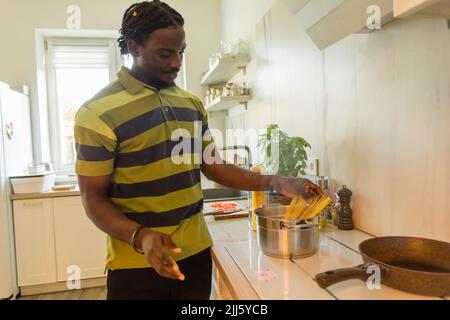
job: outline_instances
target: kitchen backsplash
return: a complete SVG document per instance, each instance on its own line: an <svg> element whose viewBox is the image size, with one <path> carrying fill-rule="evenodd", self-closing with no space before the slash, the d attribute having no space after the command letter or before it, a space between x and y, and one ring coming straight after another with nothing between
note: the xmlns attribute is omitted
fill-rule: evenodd
<svg viewBox="0 0 450 320"><path fill-rule="evenodd" d="M257 24L252 34L227 33L227 25L233 24L233 12L223 12L223 39L229 39L248 36L252 52L252 63L248 66L245 80L253 89L254 98L246 110L231 110L225 123L234 129L239 122L247 129L252 128L259 129L270 123L277 123L290 134L304 137L314 146L310 155L321 159L321 172L329 176L334 190L345 183L353 192L352 205L356 227L375 235L411 235L450 241L450 152L450 87L449 83L450 65L450 32L444 19L417 19L397 20L375 33L353 35L320 52L283 5L277 2ZM242 81L242 74L234 80Z"/></svg>

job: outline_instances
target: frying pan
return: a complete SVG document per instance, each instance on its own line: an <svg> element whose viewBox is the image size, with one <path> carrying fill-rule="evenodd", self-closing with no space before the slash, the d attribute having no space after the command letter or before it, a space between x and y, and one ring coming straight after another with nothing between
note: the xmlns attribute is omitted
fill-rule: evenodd
<svg viewBox="0 0 450 320"><path fill-rule="evenodd" d="M393 288L407 292L421 295L442 297L450 295L450 243L427 239L410 237L380 237L363 241L359 246L359 250L365 264L350 268L337 269L321 273L316 275L316 280L320 287L326 288L336 283L351 279L359 279L366 282L374 274L371 266L375 265L380 268L381 283Z"/></svg>

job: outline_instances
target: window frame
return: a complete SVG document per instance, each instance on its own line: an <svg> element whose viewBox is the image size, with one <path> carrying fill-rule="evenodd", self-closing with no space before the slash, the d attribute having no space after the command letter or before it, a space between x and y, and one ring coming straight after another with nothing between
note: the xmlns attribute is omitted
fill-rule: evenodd
<svg viewBox="0 0 450 320"><path fill-rule="evenodd" d="M56 77L56 71L52 64L53 50L54 45L78 45L82 46L91 45L107 45L109 49L109 57L114 62L109 64L109 78L110 82L114 81L117 77L117 73L123 64L123 60L121 56L120 51L117 45L117 38L105 38L91 37L87 38L81 37L44 37L45 55L45 65L47 92L49 131L49 135L50 153L54 167L58 174L64 175L69 174L74 174L75 170L75 164L62 164L62 159L60 135L60 129L61 125L59 108L57 104Z"/></svg>
<svg viewBox="0 0 450 320"><path fill-rule="evenodd" d="M125 57L122 56L117 41L120 35L116 30L78 30L56 29L35 29L36 63L36 77L37 91L32 98L37 107L32 110L33 131L36 137L33 141L34 154L37 161L53 162L55 170L59 176L75 177L75 164L62 166L61 147L59 139L59 112L57 104L56 94L55 73L48 61L48 40L69 41L67 42L78 41L89 42L101 40L110 42L111 55L114 54L116 68L116 72L110 72L110 78L116 79L116 74L125 63ZM175 83L182 89L187 90L187 54L185 51L182 67Z"/></svg>

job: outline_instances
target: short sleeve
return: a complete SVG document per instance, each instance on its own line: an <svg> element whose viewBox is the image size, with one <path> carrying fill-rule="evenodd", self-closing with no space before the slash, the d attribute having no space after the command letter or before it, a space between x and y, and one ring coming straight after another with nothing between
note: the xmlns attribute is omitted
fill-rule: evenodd
<svg viewBox="0 0 450 320"><path fill-rule="evenodd" d="M214 141L214 139L209 128L208 119L208 115L204 107L202 102L198 99L196 99L202 119L202 149L203 151L209 146L213 147Z"/></svg>
<svg viewBox="0 0 450 320"><path fill-rule="evenodd" d="M116 153L117 141L116 136L111 128L104 123L96 114L86 107L81 107L77 113L75 120L74 134L76 147L77 158L75 168L77 175L88 176L103 176L112 174L114 166L114 161Z"/></svg>

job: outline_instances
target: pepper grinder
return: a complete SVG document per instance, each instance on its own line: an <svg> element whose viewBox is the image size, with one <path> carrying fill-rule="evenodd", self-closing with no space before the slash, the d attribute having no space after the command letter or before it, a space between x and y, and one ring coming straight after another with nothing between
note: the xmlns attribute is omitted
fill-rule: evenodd
<svg viewBox="0 0 450 320"><path fill-rule="evenodd" d="M352 193L345 185L335 193L338 199L339 205L337 209L338 221L338 229L343 230L354 230L352 215L352 210L350 204Z"/></svg>

